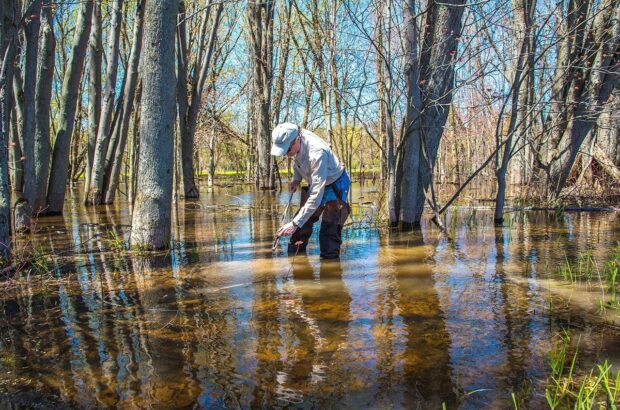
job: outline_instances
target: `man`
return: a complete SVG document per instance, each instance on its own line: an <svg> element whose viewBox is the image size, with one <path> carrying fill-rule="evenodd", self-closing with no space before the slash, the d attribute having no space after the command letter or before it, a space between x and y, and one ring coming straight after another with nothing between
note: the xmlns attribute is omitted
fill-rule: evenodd
<svg viewBox="0 0 620 410"><path fill-rule="evenodd" d="M350 211L350 207L347 201L350 187L350 178L326 142L313 133L292 123L284 123L276 126L272 133L272 141L271 154L275 156L287 156L294 159L294 175L289 187L289 192L297 192L302 178L309 183L309 187L302 188L301 197L301 207L292 221L280 227L277 232L277 236L291 236L288 248L289 254L304 252L313 230L314 223L322 216L319 238L321 258L328 259L338 258L340 253L342 229Z"/></svg>

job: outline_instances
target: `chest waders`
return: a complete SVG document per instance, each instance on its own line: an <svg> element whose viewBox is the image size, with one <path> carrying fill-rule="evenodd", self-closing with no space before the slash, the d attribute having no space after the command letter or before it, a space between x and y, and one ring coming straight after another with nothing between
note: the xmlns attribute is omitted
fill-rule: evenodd
<svg viewBox="0 0 620 410"><path fill-rule="evenodd" d="M320 205L310 218L300 227L295 232L291 237L288 247L288 251L289 255L294 255L298 252L305 252L309 240L312 234L314 224L322 216L321 224L319 234L320 255L322 259L334 259L339 257L342 240L342 229L344 224L350 213L350 206L346 200L346 194L349 190L350 184L349 177L344 170L343 174L333 183L324 188L324 199L329 199ZM300 210L308 199L308 187L302 187L301 193ZM335 195L327 195L330 189ZM294 245L299 241L303 242L299 245ZM329 200L330 197L335 197L336 199ZM346 189L342 189L344 184Z"/></svg>

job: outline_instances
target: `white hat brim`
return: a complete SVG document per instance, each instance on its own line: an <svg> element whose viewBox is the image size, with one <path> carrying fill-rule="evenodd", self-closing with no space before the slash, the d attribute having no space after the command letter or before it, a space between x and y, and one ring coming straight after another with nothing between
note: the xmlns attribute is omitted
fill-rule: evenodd
<svg viewBox="0 0 620 410"><path fill-rule="evenodd" d="M281 147L277 145L272 145L271 150L271 155L278 156L284 156L288 150Z"/></svg>

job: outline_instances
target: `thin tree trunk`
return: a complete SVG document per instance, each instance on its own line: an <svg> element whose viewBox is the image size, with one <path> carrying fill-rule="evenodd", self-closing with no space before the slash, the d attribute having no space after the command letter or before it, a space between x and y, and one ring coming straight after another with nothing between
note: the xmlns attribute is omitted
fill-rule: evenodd
<svg viewBox="0 0 620 410"><path fill-rule="evenodd" d="M387 152L387 132L385 102L387 98L385 70L384 53L376 53L376 59L375 63L376 67L377 83L378 117L378 131L380 144L384 153ZM383 16L384 2L379 0L378 4L376 33L375 38L376 45L379 50L384 50L383 29L384 31ZM381 155L380 166L380 179L386 182L389 178L389 173L386 155Z"/></svg>
<svg viewBox="0 0 620 410"><path fill-rule="evenodd" d="M139 160L137 188L132 221L131 244L132 248L158 249L168 247L170 238L173 166L172 162L175 118L175 45L176 19L178 11L178 0L161 0L157 2L146 2L145 7L144 33L143 84L140 132L140 156Z"/></svg>
<svg viewBox="0 0 620 410"><path fill-rule="evenodd" d="M52 90L55 62L55 40L53 28L53 19L52 6L50 1L45 1L41 13L40 43L39 48L40 57L37 71L36 104L35 108L36 116L35 150L36 198L34 204L34 212L40 212L45 206L51 156L50 125Z"/></svg>
<svg viewBox="0 0 620 410"><path fill-rule="evenodd" d="M138 1L134 24L132 46L128 63L128 70L125 76L123 95L123 104L120 119L116 124L114 130L116 143L113 150L114 154L110 160L110 165L107 167L104 188L104 203L108 204L113 203L118 186L122 161L125 150L130 121L134 103L138 79L140 57L142 46L143 25L144 5L143 1Z"/></svg>
<svg viewBox="0 0 620 410"><path fill-rule="evenodd" d="M9 186L8 153L9 129L12 92L12 70L15 53L16 25L18 5L13 2L6 0L0 0L0 58L3 58L0 62L0 263L9 263L11 255L10 234L11 229L10 216L10 195Z"/></svg>
<svg viewBox="0 0 620 410"><path fill-rule="evenodd" d="M270 155L271 135L270 113L271 101L273 63L272 59L273 47L273 20L275 4L273 0L269 0L262 3L248 3L248 16L251 38L251 53L253 61L253 73L254 93L256 105L256 124L254 128L258 158L258 188L263 189L275 189L274 158Z"/></svg>
<svg viewBox="0 0 620 410"><path fill-rule="evenodd" d="M272 126L276 125L280 122L281 112L281 108L284 92L284 85L287 67L288 67L290 44L290 39L292 34L290 30L290 22L292 8L287 0L283 0L281 3L286 13L282 18L287 18L287 23L281 23L281 27L285 27L280 31L282 43L278 47L280 51L277 74L274 86L272 110Z"/></svg>
<svg viewBox="0 0 620 410"><path fill-rule="evenodd" d="M108 35L108 46L106 62L106 87L103 96L103 104L98 128L97 139L94 152L89 191L86 201L86 205L95 205L103 203L103 188L105 172L105 162L111 136L113 111L116 93L120 40L120 35L122 23L122 10L123 0L115 0L112 15L112 19L110 31Z"/></svg>
<svg viewBox="0 0 620 410"><path fill-rule="evenodd" d="M41 0L34 0L26 12L25 24L24 65L23 100L24 106L28 108L24 110L21 128L23 167L23 200L14 212L21 214L15 218L16 232L27 232L30 228L30 218L32 214L36 195L36 174L34 141L36 128L36 118L35 111L29 107L35 107L36 94L38 47L38 41L40 24Z"/></svg>
<svg viewBox="0 0 620 410"><path fill-rule="evenodd" d="M13 191L14 195L13 202L16 202L22 198L24 186L24 158L22 149L23 139L22 134L23 126L22 128L24 108L21 73L19 66L15 66L12 71L13 75L13 102L11 124L11 131L16 145L15 166L20 178L16 178L13 185Z"/></svg>
<svg viewBox="0 0 620 410"><path fill-rule="evenodd" d="M509 124L507 132L508 136L504 145L501 165L496 172L498 187L496 195L496 202L494 220L497 225L503 223L503 213L505 201L506 187L506 176L509 164L512 154L512 148L513 138L517 125L518 118L521 108L519 104L522 99L521 89L522 77L530 43L531 16L534 11L535 5L533 2L526 0L519 1L513 0L513 9L515 16L516 38L519 48L516 65L514 69L512 92L511 112ZM501 134L502 123L502 119L500 114L496 133Z"/></svg>
<svg viewBox="0 0 620 410"><path fill-rule="evenodd" d="M208 147L209 149L209 161L208 182L208 187L212 187L214 182L215 170L215 124L213 124L211 128Z"/></svg>
<svg viewBox="0 0 620 410"><path fill-rule="evenodd" d="M199 191L194 179L194 167L193 163L194 139L203 91L211 64L211 60L214 52L217 39L217 33L221 19L223 8L223 3L218 3L207 45L206 55L199 65L200 69L197 79L192 88L190 104L188 108L186 120L181 129L182 149L181 155L182 159L184 194L185 198L195 198L199 197Z"/></svg>
<svg viewBox="0 0 620 410"><path fill-rule="evenodd" d="M12 172L10 181L12 193L15 199L16 198L20 197L23 184L23 173L21 157L22 158L21 146L19 139L19 135L17 115L15 106L11 109L13 110L10 120L10 133L9 137L10 145L10 163L12 167Z"/></svg>
<svg viewBox="0 0 620 410"><path fill-rule="evenodd" d="M64 76L61 94L60 121L54 146L50 179L47 197L49 214L58 214L62 213L67 184L69 155L70 151L71 137L73 131L76 107L86 48L91 26L93 4L93 0L85 0L81 3L70 56L68 62L68 68Z"/></svg>
<svg viewBox="0 0 620 410"><path fill-rule="evenodd" d="M188 81L189 57L187 41L187 31L185 15L186 10L184 1L179 1L179 9L177 33L177 96L177 104L179 131L181 142L181 149L183 158L193 152L193 140L191 141L192 147L188 150L183 147L184 140L189 144L189 137L185 135L187 131L186 124L189 106L188 93ZM187 198L195 198L199 197L199 193L193 179L193 165L191 159L188 165L182 164L184 195ZM208 14L206 14L201 23L201 33L199 44L199 58L202 57L204 44L203 37L203 30L206 31L206 23L208 19ZM186 175L190 171L192 175ZM194 79L198 78L195 74Z"/></svg>
<svg viewBox="0 0 620 410"><path fill-rule="evenodd" d="M90 187L91 174L93 165L93 159L101 112L102 74L102 54L103 50L102 37L101 4L97 1L93 8L92 26L88 46L88 73L89 77L88 106L88 134L86 171L84 187L84 198L87 198Z"/></svg>
<svg viewBox="0 0 620 410"><path fill-rule="evenodd" d="M130 174L129 186L127 187L128 193L128 200L132 214L133 212L133 206L135 197L137 178L139 147L139 137L140 115L141 107L142 85L141 79L139 78L136 93L136 108L133 114L133 122L130 153L128 163Z"/></svg>

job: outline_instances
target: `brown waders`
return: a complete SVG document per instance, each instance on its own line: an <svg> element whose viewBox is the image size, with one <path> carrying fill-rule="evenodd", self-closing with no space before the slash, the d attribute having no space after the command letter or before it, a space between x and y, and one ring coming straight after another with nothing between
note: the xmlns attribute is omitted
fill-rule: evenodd
<svg viewBox="0 0 620 410"><path fill-rule="evenodd" d="M322 218L319 235L320 255L322 259L334 259L339 257L342 240L341 236L343 226L349 214L349 204L340 200L333 200L326 203L318 208L305 224L298 228L291 237L288 247L288 251L289 255L305 252L309 240L312 234L314 224L322 216ZM303 187L301 191L301 196L300 207L303 207L308 197L308 187ZM300 241L303 242L299 245L295 244Z"/></svg>

